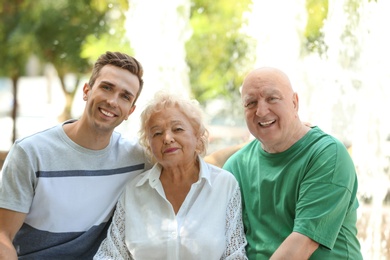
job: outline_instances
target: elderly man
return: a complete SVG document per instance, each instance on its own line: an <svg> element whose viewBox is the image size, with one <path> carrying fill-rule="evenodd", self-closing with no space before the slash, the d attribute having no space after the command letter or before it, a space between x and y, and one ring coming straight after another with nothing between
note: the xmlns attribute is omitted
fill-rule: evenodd
<svg viewBox="0 0 390 260"><path fill-rule="evenodd" d="M248 242L247 253L249 259L362 259L359 242L357 238L356 213L358 206L356 195L358 183L354 165L346 149L342 143L317 127L310 127L302 123L298 115L299 102L297 93L295 93L287 76L278 69L266 67L251 71L245 78L242 89L242 99L247 127L255 139L229 158L223 168L235 174L241 188L243 204L243 220Z"/></svg>

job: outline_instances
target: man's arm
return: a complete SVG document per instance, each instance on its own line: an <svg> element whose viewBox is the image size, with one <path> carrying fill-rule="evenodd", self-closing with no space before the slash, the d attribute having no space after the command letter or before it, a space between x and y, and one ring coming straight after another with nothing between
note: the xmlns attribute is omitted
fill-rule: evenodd
<svg viewBox="0 0 390 260"><path fill-rule="evenodd" d="M16 234L21 227L25 219L26 215L27 214L0 208L0 258L1 260L5 259L10 260L17 260L17 254L12 242Z"/></svg>
<svg viewBox="0 0 390 260"><path fill-rule="evenodd" d="M249 142L247 142L236 145L230 146L229 146L225 148L218 150L204 157L204 160L208 163L212 164L221 168L223 168L222 167L231 155L232 155Z"/></svg>
<svg viewBox="0 0 390 260"><path fill-rule="evenodd" d="M272 260L288 259L293 260L298 259L296 260L308 259L314 252L319 246L319 244L306 236L296 232L292 232L283 242L270 258Z"/></svg>

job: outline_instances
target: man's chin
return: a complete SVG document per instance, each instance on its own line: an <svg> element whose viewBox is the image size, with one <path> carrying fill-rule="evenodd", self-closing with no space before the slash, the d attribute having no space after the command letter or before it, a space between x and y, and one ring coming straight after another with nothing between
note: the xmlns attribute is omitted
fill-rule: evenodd
<svg viewBox="0 0 390 260"><path fill-rule="evenodd" d="M96 129L101 132L109 132L109 133L113 131L119 124L117 123L113 124L115 123L107 122L97 122L95 125Z"/></svg>

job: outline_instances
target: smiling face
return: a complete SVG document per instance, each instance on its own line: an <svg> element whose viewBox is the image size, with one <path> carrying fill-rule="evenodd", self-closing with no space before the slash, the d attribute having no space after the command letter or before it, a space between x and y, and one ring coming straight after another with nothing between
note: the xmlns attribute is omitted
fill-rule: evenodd
<svg viewBox="0 0 390 260"><path fill-rule="evenodd" d="M264 149L269 152L279 152L284 150L291 146L295 141L296 132L301 126L298 115L298 99L297 94L293 92L290 82L285 74L278 70L270 68L263 68L254 71L249 74L244 81L242 89L242 101L244 106L246 122L249 130L257 139L261 141Z"/></svg>
<svg viewBox="0 0 390 260"><path fill-rule="evenodd" d="M83 90L84 94L84 98L87 102L86 107L86 119L92 130L111 133L118 125L128 118L135 108L133 104L139 90L140 84L138 78L133 74L127 70L111 65L106 65L101 70L93 86L89 86L89 84L85 84Z"/></svg>
<svg viewBox="0 0 390 260"><path fill-rule="evenodd" d="M180 110L175 107L168 107L170 108L165 108L151 115L148 125L146 127L147 138L148 138L151 150L156 160L165 168L189 165L196 163L197 154L195 150L199 144L199 140L189 120Z"/></svg>

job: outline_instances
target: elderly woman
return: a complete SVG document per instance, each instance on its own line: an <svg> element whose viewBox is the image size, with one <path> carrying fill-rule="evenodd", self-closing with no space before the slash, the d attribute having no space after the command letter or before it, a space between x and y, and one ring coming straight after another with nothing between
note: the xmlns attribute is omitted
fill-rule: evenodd
<svg viewBox="0 0 390 260"><path fill-rule="evenodd" d="M242 223L240 190L237 182L231 173L206 163L201 156L206 153L208 133L202 121L201 112L196 102L160 92L151 102L141 114L141 120L140 141L156 163L152 169L143 173L128 183L118 203L107 237L102 243L94 259L209 259L246 259L245 249L246 241Z"/></svg>

